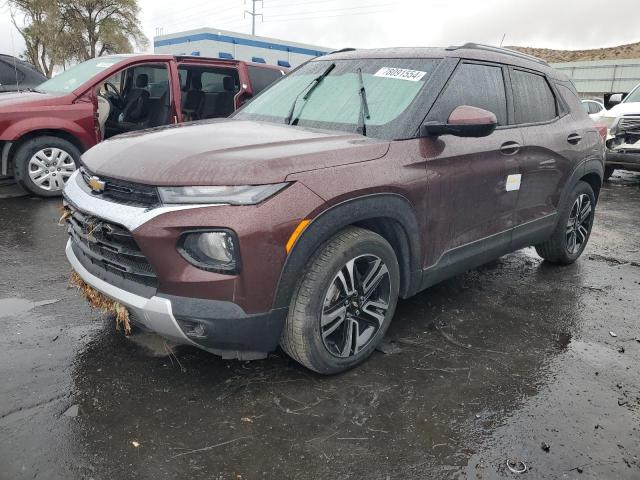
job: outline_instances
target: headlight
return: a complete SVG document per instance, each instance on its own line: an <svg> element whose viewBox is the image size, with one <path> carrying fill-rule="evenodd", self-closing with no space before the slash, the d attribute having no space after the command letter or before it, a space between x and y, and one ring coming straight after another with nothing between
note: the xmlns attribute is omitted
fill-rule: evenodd
<svg viewBox="0 0 640 480"><path fill-rule="evenodd" d="M605 126L609 129L612 129L618 117L606 116L602 116L604 117L600 117L596 122Z"/></svg>
<svg viewBox="0 0 640 480"><path fill-rule="evenodd" d="M185 232L180 238L178 245L178 251L188 262L195 266L204 270L215 271L226 273L236 273L239 269L238 250L236 238L232 232L227 230L216 230L214 231L203 231Z"/></svg>
<svg viewBox="0 0 640 480"><path fill-rule="evenodd" d="M288 183L248 186L196 186L174 187L158 187L159 195L164 204L218 204L241 205L253 205L261 202L286 187Z"/></svg>

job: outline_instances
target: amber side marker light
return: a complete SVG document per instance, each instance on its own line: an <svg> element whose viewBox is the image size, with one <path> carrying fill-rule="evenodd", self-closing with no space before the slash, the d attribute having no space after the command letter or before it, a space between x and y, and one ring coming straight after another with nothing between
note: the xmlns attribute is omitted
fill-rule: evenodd
<svg viewBox="0 0 640 480"><path fill-rule="evenodd" d="M301 221L291 235L289 239L286 244L285 249L288 254L292 248L298 238L311 221L306 219Z"/></svg>

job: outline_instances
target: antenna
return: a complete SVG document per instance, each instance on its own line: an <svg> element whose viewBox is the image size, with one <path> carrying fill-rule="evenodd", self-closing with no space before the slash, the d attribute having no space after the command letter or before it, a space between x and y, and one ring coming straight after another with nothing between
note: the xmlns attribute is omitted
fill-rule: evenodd
<svg viewBox="0 0 640 480"><path fill-rule="evenodd" d="M503 34L503 35L499 46L502 47L505 39L506 37L506 33Z"/></svg>
<svg viewBox="0 0 640 480"><path fill-rule="evenodd" d="M13 35L12 29L10 29L10 34L12 49L12 53L15 55L12 55L13 59L15 78L16 88L19 92L19 87L18 74L16 58L15 53L15 49Z"/></svg>

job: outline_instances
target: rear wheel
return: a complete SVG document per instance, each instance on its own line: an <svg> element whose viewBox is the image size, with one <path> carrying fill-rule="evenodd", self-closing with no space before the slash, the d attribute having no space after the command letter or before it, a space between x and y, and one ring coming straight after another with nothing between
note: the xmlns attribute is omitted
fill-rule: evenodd
<svg viewBox="0 0 640 480"><path fill-rule="evenodd" d="M397 302L399 287L399 267L394 251L384 238L370 231L358 228L348 228L330 239L310 260L293 297L281 342L282 348L294 359L311 370L324 374L334 374L348 369L362 362L368 357L383 338L393 316Z"/></svg>
<svg viewBox="0 0 640 480"><path fill-rule="evenodd" d="M68 141L57 137L47 136L40 136L29 140L19 147L14 156L14 168L16 180L28 191L36 195L46 197L60 196L67 180L76 169L80 155L79 149Z"/></svg>
<svg viewBox="0 0 640 480"><path fill-rule="evenodd" d="M555 231L549 240L535 247L538 254L547 261L560 264L570 264L576 261L585 249L591 233L595 210L595 196L592 188L588 183L580 181L575 186L566 204L562 210Z"/></svg>

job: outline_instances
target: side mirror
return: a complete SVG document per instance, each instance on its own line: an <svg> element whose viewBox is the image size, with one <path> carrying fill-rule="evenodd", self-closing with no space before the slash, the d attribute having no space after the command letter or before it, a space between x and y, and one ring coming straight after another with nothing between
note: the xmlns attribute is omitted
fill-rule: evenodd
<svg viewBox="0 0 640 480"><path fill-rule="evenodd" d="M482 137L490 135L497 128L497 118L492 112L479 108L466 105L456 107L450 115L446 123L438 122L426 122L420 127L420 136L436 136L448 134L460 137Z"/></svg>
<svg viewBox="0 0 640 480"><path fill-rule="evenodd" d="M617 93L612 95L609 97L609 106L612 107L621 103L623 99L623 94L621 93Z"/></svg>

